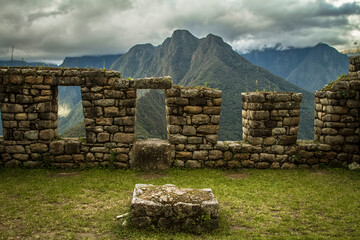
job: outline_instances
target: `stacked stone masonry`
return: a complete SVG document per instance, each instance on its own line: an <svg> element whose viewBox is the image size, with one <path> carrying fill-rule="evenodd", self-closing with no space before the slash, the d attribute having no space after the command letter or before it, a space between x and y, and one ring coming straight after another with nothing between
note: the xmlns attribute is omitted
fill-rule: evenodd
<svg viewBox="0 0 360 240"><path fill-rule="evenodd" d="M179 167L184 167L196 168L208 163L217 156L210 155L210 150L214 149L217 142L217 135L220 121L221 103L221 98L222 94L220 90L204 88L182 88L177 85L172 88L165 91L166 98L166 102L168 129L167 128L169 142L175 146L176 156L175 165Z"/></svg>
<svg viewBox="0 0 360 240"><path fill-rule="evenodd" d="M172 85L171 77L153 78L146 78L134 80L121 78L120 73L108 70L13 67L0 67L0 98L3 127L3 138L0 138L0 165L8 167L18 166L36 167L49 165L64 168L74 168L84 166L104 166L113 165L118 168L128 168L131 160L136 122L136 89L164 89L166 98L168 141L172 146L174 153L170 154L173 166L193 168L205 167L246 168L318 168L321 164L337 167L355 162L360 162L359 151L360 133L359 129L360 69L360 57L350 57L349 74L329 84L315 93L315 132L314 141L298 142L297 137L301 100L302 96L298 93L275 93L265 92L243 93L242 98L243 124L243 141L218 141L217 136L220 120L222 91L208 88L188 88ZM82 100L86 133L86 139L59 139L57 135L58 103L58 90L59 85L74 86L81 86Z"/></svg>

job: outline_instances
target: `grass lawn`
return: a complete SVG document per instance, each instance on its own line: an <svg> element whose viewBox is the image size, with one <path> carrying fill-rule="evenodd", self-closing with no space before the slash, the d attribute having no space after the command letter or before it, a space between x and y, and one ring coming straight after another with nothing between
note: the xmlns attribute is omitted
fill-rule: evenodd
<svg viewBox="0 0 360 240"><path fill-rule="evenodd" d="M301 170L284 171L280 170L246 170L232 171L203 169L199 170L185 170L173 169L158 173L102 169L94 169L72 172L43 170L9 169L0 168L0 239L360 239L360 172L341 169ZM213 232L196 235L189 233L177 233L169 231L159 231L139 230L126 226L122 226L123 220L117 220L115 216L128 212L133 188L136 183L148 183L159 185L170 183L180 187L203 188L211 188L220 204L220 228Z"/></svg>

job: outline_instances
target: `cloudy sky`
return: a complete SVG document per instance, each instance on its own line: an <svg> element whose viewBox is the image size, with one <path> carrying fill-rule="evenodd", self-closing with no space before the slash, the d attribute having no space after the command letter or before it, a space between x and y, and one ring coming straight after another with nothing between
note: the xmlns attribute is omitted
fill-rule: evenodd
<svg viewBox="0 0 360 240"><path fill-rule="evenodd" d="M236 0L50 0L1 0L0 15L0 60L10 60L12 46L14 45L14 58L19 59L23 58L27 61L39 60L44 61L62 61L65 56L95 55L124 53L132 46L139 43L150 43L154 45L159 45L177 29L187 29L195 36L201 38L210 33L220 36L236 50L243 51L279 45L284 48L291 46L298 47L314 46L321 41L335 47L339 50L354 48L354 41L360 42L360 0Z"/></svg>

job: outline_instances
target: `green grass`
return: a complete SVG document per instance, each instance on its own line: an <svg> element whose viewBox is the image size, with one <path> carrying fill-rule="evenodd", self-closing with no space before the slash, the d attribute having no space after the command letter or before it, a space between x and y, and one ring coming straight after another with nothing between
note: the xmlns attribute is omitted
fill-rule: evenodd
<svg viewBox="0 0 360 240"><path fill-rule="evenodd" d="M11 169L0 168L0 239L357 239L360 235L360 172L340 169L324 169L315 171L301 170L288 171L274 170L248 170L234 171L212 170L183 170L175 169L158 173L148 173L132 171L97 169L79 171L71 173L62 171ZM169 231L158 231L140 230L122 226L122 220L117 220L115 216L128 212L133 188L136 183L149 183L157 185L171 183L180 187L203 188L212 188L220 204L220 228L214 232L197 235L189 233L177 233Z"/></svg>

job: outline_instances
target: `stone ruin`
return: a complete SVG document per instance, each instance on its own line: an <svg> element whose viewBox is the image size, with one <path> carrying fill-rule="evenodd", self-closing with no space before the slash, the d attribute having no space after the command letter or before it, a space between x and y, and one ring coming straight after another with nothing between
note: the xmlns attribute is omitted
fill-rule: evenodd
<svg viewBox="0 0 360 240"><path fill-rule="evenodd" d="M212 189L201 189L179 188L174 185L169 184L161 186L154 186L150 184L136 184L131 203L131 223L134 227L141 228L163 228L177 230L182 230L199 232L212 230L218 227L218 215L219 205L211 190Z"/></svg>
<svg viewBox="0 0 360 240"><path fill-rule="evenodd" d="M147 163L142 156L149 156L149 149L159 149L156 159L163 163L161 169L172 166L192 168L208 167L213 168L272 168L276 169L317 168L321 165L336 167L346 166L354 162L360 163L359 151L360 133L359 103L360 95L360 57L350 57L349 74L329 84L315 93L315 131L314 140L306 143L297 142L297 136L301 99L300 93L263 92L242 93L243 133L243 141L218 141L217 136L220 120L222 91L214 89L174 86L170 77L136 79L122 79L119 72L108 70L72 69L17 67L0 67L0 98L3 129L3 137L0 141L0 165L8 167L18 166L35 167L46 165L62 168L75 168L85 166L107 166L112 165L117 168L137 167L147 169L157 169L153 162ZM164 89L166 100L166 112L168 139L160 143L135 141L134 137L136 122L137 89ZM60 86L81 86L82 101L86 134L86 142L79 139L57 139L58 99L58 88Z"/></svg>

